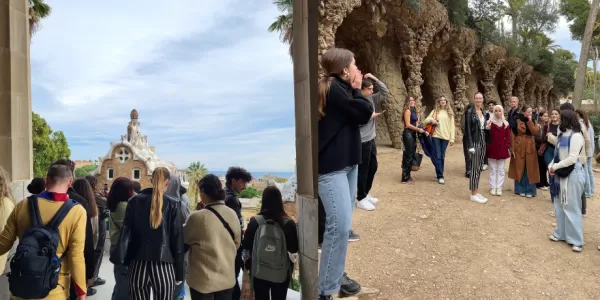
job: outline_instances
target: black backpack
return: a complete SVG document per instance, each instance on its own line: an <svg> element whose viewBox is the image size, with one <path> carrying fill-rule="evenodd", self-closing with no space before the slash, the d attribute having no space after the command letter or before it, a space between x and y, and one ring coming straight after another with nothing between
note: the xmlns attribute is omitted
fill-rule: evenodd
<svg viewBox="0 0 600 300"><path fill-rule="evenodd" d="M58 227L68 213L77 203L70 199L64 203L47 225L43 224L40 216L37 196L31 196L27 199L32 222L32 226L24 232L23 236L20 240L16 251L10 262L10 267L11 271L8 275L9 289L13 296L26 299L41 299L47 297L50 292L57 287L61 267L61 263L64 256L59 258L56 253L60 237L58 231Z"/></svg>

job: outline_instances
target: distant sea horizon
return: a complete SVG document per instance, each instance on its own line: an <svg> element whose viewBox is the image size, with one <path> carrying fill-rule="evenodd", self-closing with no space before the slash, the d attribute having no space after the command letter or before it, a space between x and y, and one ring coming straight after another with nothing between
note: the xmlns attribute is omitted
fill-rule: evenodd
<svg viewBox="0 0 600 300"><path fill-rule="evenodd" d="M284 178L288 178L292 176L295 172L279 172L259 171L249 171L252 175L254 179L258 179L266 175L270 175ZM225 176L227 172L226 170L224 171L212 171L212 170L208 172L210 173L220 177L221 176Z"/></svg>

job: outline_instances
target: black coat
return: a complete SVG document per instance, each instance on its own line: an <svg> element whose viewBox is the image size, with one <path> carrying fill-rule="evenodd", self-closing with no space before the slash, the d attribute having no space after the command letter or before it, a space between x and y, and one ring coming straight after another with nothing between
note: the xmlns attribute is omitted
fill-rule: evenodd
<svg viewBox="0 0 600 300"><path fill-rule="evenodd" d="M465 145L467 145L468 149L474 148L477 143L481 142L482 130L480 120L477 114L475 106L469 106L465 113L464 122L464 133ZM484 133L485 140L484 142L488 143L491 141L489 133L486 129L483 133Z"/></svg>
<svg viewBox="0 0 600 300"><path fill-rule="evenodd" d="M167 195L163 195L162 220L161 225L156 229L152 228L150 222L150 212L152 196L152 188L143 190L128 202L122 230L129 230L129 239L124 264L128 264L132 260L150 261L170 263L174 264L176 281L182 281L184 277L184 250L183 227L184 221L180 212L181 206L181 202ZM124 242L122 238L120 242Z"/></svg>

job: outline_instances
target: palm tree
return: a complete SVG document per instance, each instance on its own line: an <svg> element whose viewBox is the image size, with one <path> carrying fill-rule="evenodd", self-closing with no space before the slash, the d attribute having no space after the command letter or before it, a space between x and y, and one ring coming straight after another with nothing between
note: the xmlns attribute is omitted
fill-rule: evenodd
<svg viewBox="0 0 600 300"><path fill-rule="evenodd" d="M199 201L199 196L198 183L202 177L208 173L208 170L205 165L198 161L199 162L192 162L186 171L188 171L189 181L191 183L189 187L189 195L191 195L190 200L191 210L195 209L196 205Z"/></svg>
<svg viewBox="0 0 600 300"><path fill-rule="evenodd" d="M268 31L273 32L277 31L280 35L280 40L285 43L289 44L289 53L292 57L293 39L293 15L292 11L293 5L293 0L274 0L273 4L274 3L277 7L279 11L283 13L282 15L278 16L274 22L269 26Z"/></svg>
<svg viewBox="0 0 600 300"><path fill-rule="evenodd" d="M29 7L30 37L39 30L40 24L41 19L47 18L51 13L51 7L46 3L42 0L29 0Z"/></svg>

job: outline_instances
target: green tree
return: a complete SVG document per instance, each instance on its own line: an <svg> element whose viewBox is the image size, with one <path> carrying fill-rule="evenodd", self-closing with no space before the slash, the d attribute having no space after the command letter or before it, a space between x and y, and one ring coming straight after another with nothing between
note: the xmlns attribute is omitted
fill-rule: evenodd
<svg viewBox="0 0 600 300"><path fill-rule="evenodd" d="M575 72L577 65L577 61L575 61L575 54L567 50L563 49L558 49L554 51L554 69L553 73L554 87L557 91L563 95L567 95L573 91L575 80Z"/></svg>
<svg viewBox="0 0 600 300"><path fill-rule="evenodd" d="M278 32L280 36L280 40L285 43L289 44L289 53L292 57L293 45L293 0L276 0L272 3L274 3L278 9L282 14L278 16L274 22L269 26L268 31L271 32Z"/></svg>
<svg viewBox="0 0 600 300"><path fill-rule="evenodd" d="M571 34L572 39L581 41L583 38L587 22L590 9L591 8L589 0L560 0L560 14L563 15L570 24L569 27ZM595 35L600 34L600 29L596 28L595 31Z"/></svg>
<svg viewBox="0 0 600 300"><path fill-rule="evenodd" d="M87 165L76 169L75 172L75 176L78 177L84 177L92 174L92 172L96 170L97 166L94 164L90 165Z"/></svg>
<svg viewBox="0 0 600 300"><path fill-rule="evenodd" d="M51 128L44 119L32 111L32 139L33 143L34 171L34 176L39 177L45 177L50 164L55 160L59 158L69 158L71 153L65 136L62 131L57 131L53 132Z"/></svg>
<svg viewBox="0 0 600 300"><path fill-rule="evenodd" d="M30 37L39 30L40 26L40 21L43 19L48 17L51 13L51 7L46 3L42 0L29 0L29 7Z"/></svg>
<svg viewBox="0 0 600 300"><path fill-rule="evenodd" d="M261 195L263 194L253 187L248 187L242 191L239 195L240 198L253 198L263 196Z"/></svg>
<svg viewBox="0 0 600 300"><path fill-rule="evenodd" d="M191 163L187 170L188 174L188 181L190 182L189 191L188 195L190 196L190 205L193 210L200 199L199 193L198 184L201 178L208 174L208 170L203 163L198 161Z"/></svg>

